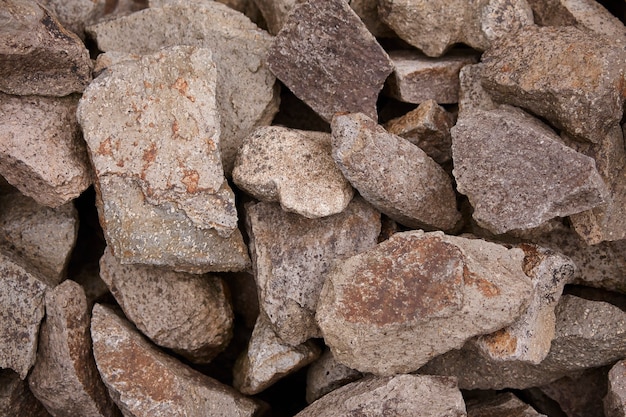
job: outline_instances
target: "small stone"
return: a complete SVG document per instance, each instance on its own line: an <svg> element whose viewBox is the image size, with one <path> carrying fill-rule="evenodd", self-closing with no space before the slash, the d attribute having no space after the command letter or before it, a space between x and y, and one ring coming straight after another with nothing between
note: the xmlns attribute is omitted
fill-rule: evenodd
<svg viewBox="0 0 626 417"><path fill-rule="evenodd" d="M459 99L458 104L460 117L465 113L471 113L473 109L492 110L498 106L493 101L491 97L484 89L481 84L483 63L482 64L467 65L462 68L459 73Z"/></svg>
<svg viewBox="0 0 626 417"><path fill-rule="evenodd" d="M359 372L344 365L335 360L331 351L327 349L318 359L311 364L307 372L306 389L306 399L308 403L312 403L321 397L349 383L360 379L363 375Z"/></svg>
<svg viewBox="0 0 626 417"><path fill-rule="evenodd" d="M268 319L264 314L260 314L253 331L246 351L238 358L233 371L233 384L241 393L252 395L263 391L285 376L298 370L317 359L321 353L319 348L311 341L295 346L288 345L280 339L274 331Z"/></svg>
<svg viewBox="0 0 626 417"><path fill-rule="evenodd" d="M313 337L319 337L320 333L315 320L315 310L321 290L329 270L336 259L351 256L375 246L380 230L380 214L362 199L356 196L342 213L319 219L307 219L298 215L285 212L276 204L263 202L247 205L247 223L253 267L258 289L260 308L266 313L274 330L283 341L293 346L298 345Z"/></svg>
<svg viewBox="0 0 626 417"><path fill-rule="evenodd" d="M232 338L233 318L232 308L228 299L224 282L218 277L175 272L149 266L131 265L121 265L108 248L100 261L100 275L107 285L128 319L134 323L141 332L158 345L170 349L195 363L207 363L226 347Z"/></svg>
<svg viewBox="0 0 626 417"><path fill-rule="evenodd" d="M561 0L526 0L532 9L535 23L540 26L573 26L576 24L576 20L567 10Z"/></svg>
<svg viewBox="0 0 626 417"><path fill-rule="evenodd" d="M524 403L512 393L508 392L499 394L494 397L487 400L471 400L466 402L468 417L547 417L539 413L529 405Z"/></svg>
<svg viewBox="0 0 626 417"><path fill-rule="evenodd" d="M295 130L277 126L258 127L254 133L244 140L233 170L233 179L237 186L261 201L280 202L283 210L296 213L308 218L319 218L342 212L353 197L354 191L332 159L331 152L331 136L327 133Z"/></svg>
<svg viewBox="0 0 626 417"><path fill-rule="evenodd" d="M362 112L375 119L377 118L376 103L379 92L392 69L391 63L388 56L353 10L343 0L307 0L294 7L280 32L275 38L269 51L268 64L272 72L296 95L328 122L336 112Z"/></svg>
<svg viewBox="0 0 626 417"><path fill-rule="evenodd" d="M616 363L611 369L608 375L608 392L604 400L604 410L606 417L622 417L626 416L626 360L623 360Z"/></svg>
<svg viewBox="0 0 626 417"><path fill-rule="evenodd" d="M9 369L0 369L0 415L7 416L51 417L50 415L41 403L35 398L30 390L26 381L20 379L19 375Z"/></svg>
<svg viewBox="0 0 626 417"><path fill-rule="evenodd" d="M397 233L374 248L339 262L329 274L322 291L317 309L317 320L326 343L338 361L356 370L382 375L413 372L434 357L452 349L458 349L472 336L490 333L512 323L528 306L532 288L530 280L522 270L523 252L519 249L509 249L489 242L445 235L440 232L413 231Z"/></svg>
<svg viewBox="0 0 626 417"><path fill-rule="evenodd" d="M608 377L609 367L602 367L586 370L581 373L563 377L547 385L531 389L532 391L537 390L558 404L561 410L569 417L575 417L579 416L590 417L605 417L602 399L607 393Z"/></svg>
<svg viewBox="0 0 626 417"><path fill-rule="evenodd" d="M67 279L61 284L46 293L45 299L46 307L46 317L40 329L37 359L28 379L30 387L35 396L43 403L49 412L56 416L115 417L120 416L120 412L109 397L106 389L100 378L91 350L90 323L90 313L85 294L80 285Z"/></svg>
<svg viewBox="0 0 626 417"><path fill-rule="evenodd" d="M519 109L507 105L490 111L475 109L470 112L463 112L456 125L451 129L454 170L458 191L467 195L474 210L473 217L479 225L499 234L512 230L533 228L552 218L577 213L594 207L604 202L607 197L607 190L593 160L562 144L558 136L546 125Z"/></svg>
<svg viewBox="0 0 626 417"><path fill-rule="evenodd" d="M442 55L454 44L463 43L481 51L489 48L496 39L510 32L514 32L520 28L533 24L532 10L525 0L483 0L477 1L451 0L444 3L412 0L379 0L379 13L382 20L403 40L420 49L428 56L437 57Z"/></svg>
<svg viewBox="0 0 626 417"><path fill-rule="evenodd" d="M82 39L85 39L85 26L94 22L105 15L105 13L110 11L106 0L44 0L40 2L47 8L53 12L63 26L65 28L71 31Z"/></svg>
<svg viewBox="0 0 626 417"><path fill-rule="evenodd" d="M5 0L0 13L0 91L10 94L21 95L32 95L63 96L76 92L82 92L91 80L92 65L88 51L78 36L64 28L54 15L36 1L30 0Z"/></svg>
<svg viewBox="0 0 626 417"><path fill-rule="evenodd" d="M85 146L80 133L80 128L76 119L77 96L59 98L31 96L24 97L12 96L0 93L0 125L4 126L0 134L0 173L7 181L40 204L52 207L58 207L79 196L91 183L91 171Z"/></svg>
<svg viewBox="0 0 626 417"><path fill-rule="evenodd" d="M391 377L368 377L340 388L326 395L313 403L295 416L298 417L332 417L337 416L360 415L394 417L404 417L410 415L424 417L466 417L465 405L460 391L456 385L456 381L452 378L422 375L398 375Z"/></svg>
<svg viewBox="0 0 626 417"><path fill-rule="evenodd" d="M415 228L453 230L462 218L456 208L456 198L449 175L422 150L408 141L389 133L363 113L336 115L331 124L332 132L333 158L344 175L366 200L383 213L405 226Z"/></svg>
<svg viewBox="0 0 626 417"><path fill-rule="evenodd" d="M243 396L230 387L196 371L160 351L144 339L129 322L121 317L111 309L97 303L93 309L91 327L94 355L99 372L111 396L125 416L142 417L199 417L219 414L224 417L256 416L260 408L256 402Z"/></svg>
<svg viewBox="0 0 626 417"><path fill-rule="evenodd" d="M433 100L427 100L420 104L417 108L402 116L385 123L384 127L391 133L399 136L419 147L431 158L440 165L451 161L451 145L452 141L450 131L451 127L455 124L453 116Z"/></svg>
<svg viewBox="0 0 626 417"><path fill-rule="evenodd" d="M257 320L259 313L259 303L256 282L253 274L243 271L241 272L227 274L226 278L231 294L234 313L239 317L241 317L246 328L252 330Z"/></svg>

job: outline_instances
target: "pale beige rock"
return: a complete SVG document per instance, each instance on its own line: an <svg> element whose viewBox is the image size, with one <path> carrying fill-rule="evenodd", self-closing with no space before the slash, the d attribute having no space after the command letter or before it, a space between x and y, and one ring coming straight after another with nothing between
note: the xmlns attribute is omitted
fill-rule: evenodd
<svg viewBox="0 0 626 417"><path fill-rule="evenodd" d="M111 6L106 4L113 2L105 0L44 0L40 3L52 11L59 20L63 27L71 31L77 35L83 40L85 36L84 31L86 25L93 23L110 11Z"/></svg>
<svg viewBox="0 0 626 417"><path fill-rule="evenodd" d="M306 399L308 403L312 403L321 397L349 383L359 379L363 376L360 372L350 368L342 364L335 360L330 350L326 349L322 355L315 361L310 366L307 372L306 389Z"/></svg>
<svg viewBox="0 0 626 417"><path fill-rule="evenodd" d="M492 398L485 400L474 400L466 401L467 413L467 417L547 417L539 413L529 405L524 403L512 393L503 393L497 395Z"/></svg>
<svg viewBox="0 0 626 417"><path fill-rule="evenodd" d="M35 398L28 387L28 383L20 378L19 375L9 369L0 369L0 415L5 416L51 417L50 415L40 402Z"/></svg>
<svg viewBox="0 0 626 417"><path fill-rule="evenodd" d="M626 416L626 360L621 360L614 365L611 369L608 376L608 392L604 400L604 410L606 417L622 417Z"/></svg>
<svg viewBox="0 0 626 417"><path fill-rule="evenodd" d="M40 204L52 207L58 207L79 196L91 183L91 171L84 143L80 135L80 129L76 119L76 108L79 97L73 96L60 98L29 96L12 96L0 93L0 125L4 126L0 134L0 173L7 181Z"/></svg>
<svg viewBox="0 0 626 417"><path fill-rule="evenodd" d="M458 105L460 118L464 113L468 113L475 109L491 110L497 107L488 93L484 89L481 84L482 76L482 70L483 64L477 64L473 65L468 65L462 68L459 73L459 98Z"/></svg>
<svg viewBox="0 0 626 417"><path fill-rule="evenodd" d="M332 159L331 152L331 136L327 133L295 130L277 126L258 127L244 142L236 160L232 175L236 186L262 201L279 202L283 210L296 213L308 218L324 217L342 212L353 197L354 191Z"/></svg>

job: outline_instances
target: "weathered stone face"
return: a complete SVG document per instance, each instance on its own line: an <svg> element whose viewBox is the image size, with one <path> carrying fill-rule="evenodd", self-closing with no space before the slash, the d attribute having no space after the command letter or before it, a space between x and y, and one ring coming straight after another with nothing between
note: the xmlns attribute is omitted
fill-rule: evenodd
<svg viewBox="0 0 626 417"><path fill-rule="evenodd" d="M618 361L611 369L608 376L609 383L608 392L604 400L604 412L607 417L624 417L626 414L626 363L625 361Z"/></svg>
<svg viewBox="0 0 626 417"><path fill-rule="evenodd" d="M468 417L546 417L542 414L540 414L530 406L523 402L512 393L502 393L485 400L471 400L466 402Z"/></svg>
<svg viewBox="0 0 626 417"><path fill-rule="evenodd" d="M28 387L28 383L20 378L18 374L9 369L0 369L0 414L8 416L13 415L20 415L36 417L51 417L44 407L33 395Z"/></svg>
<svg viewBox="0 0 626 417"><path fill-rule="evenodd" d="M307 375L306 396L307 403L312 403L323 396L349 383L359 379L363 376L360 372L346 366L335 360L330 350L326 350L319 358L312 363L308 369Z"/></svg>

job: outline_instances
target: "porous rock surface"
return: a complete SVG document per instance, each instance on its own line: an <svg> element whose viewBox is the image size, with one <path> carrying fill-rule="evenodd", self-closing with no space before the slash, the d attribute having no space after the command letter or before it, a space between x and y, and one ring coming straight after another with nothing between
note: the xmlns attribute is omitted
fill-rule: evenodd
<svg viewBox="0 0 626 417"><path fill-rule="evenodd" d="M622 417L626 416L626 361L622 360L613 365L613 366L609 372L608 379L609 383L608 392L604 400L604 410L606 417Z"/></svg>

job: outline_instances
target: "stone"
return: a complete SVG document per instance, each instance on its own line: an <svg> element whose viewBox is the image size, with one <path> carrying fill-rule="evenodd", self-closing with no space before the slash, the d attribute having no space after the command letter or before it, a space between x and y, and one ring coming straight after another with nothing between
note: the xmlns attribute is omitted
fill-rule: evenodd
<svg viewBox="0 0 626 417"><path fill-rule="evenodd" d="M100 50L144 54L157 51L166 46L181 45L191 45L210 49L217 67L217 103L219 111L221 156L225 173L230 176L236 155L244 138L258 126L269 125L278 109L279 93L275 78L266 65L268 49L273 38L260 29L244 15L219 2L209 1L198 2L172 1L125 16L88 27L87 32L95 39Z"/></svg>
<svg viewBox="0 0 626 417"><path fill-rule="evenodd" d="M28 383L20 378L18 374L8 369L0 369L0 415L7 416L51 417L44 407L33 395L28 386Z"/></svg>
<svg viewBox="0 0 626 417"><path fill-rule="evenodd" d="M626 416L626 360L621 360L614 365L609 372L608 377L608 392L604 400L604 410L606 417L622 417Z"/></svg>
<svg viewBox="0 0 626 417"><path fill-rule="evenodd" d="M321 397L347 384L355 381L361 378L363 374L342 364L335 360L330 350L326 349L320 357L310 365L307 372L306 389L306 399L309 404L315 401Z"/></svg>
<svg viewBox="0 0 626 417"><path fill-rule="evenodd" d="M519 109L509 106L504 106L488 111L476 109L470 112L463 112L456 125L451 129L454 166L453 174L457 182L457 190L461 193L467 195L474 210L472 216L478 224L497 234L518 229L531 229L555 217L582 212L603 203L607 197L607 189L592 159L562 144L559 138L548 126Z"/></svg>
<svg viewBox="0 0 626 417"><path fill-rule="evenodd" d="M388 56L352 9L342 0L308 0L295 5L283 27L272 43L268 57L268 64L272 72L297 96L328 122L336 112L362 112L375 119L377 118L376 101L385 80L392 70L391 62Z"/></svg>
<svg viewBox="0 0 626 417"><path fill-rule="evenodd" d="M246 205L248 235L250 239L250 250L259 297L260 309L265 312L274 330L283 341L293 346L299 345L309 339L321 336L315 320L315 310L321 290L330 268L337 259L354 255L375 246L380 230L380 214L362 199L356 196L342 213L318 219L307 219L296 214L284 212L276 203L259 203Z"/></svg>
<svg viewBox="0 0 626 417"><path fill-rule="evenodd" d="M107 0L44 0L40 3L55 14L62 26L80 37L81 39L85 39L85 26L95 22L109 12L111 12L112 7L107 5Z"/></svg>
<svg viewBox="0 0 626 417"><path fill-rule="evenodd" d="M379 5L379 16L400 38L423 51L427 55L433 57L441 56L455 43L464 43L475 49L482 50L488 49L496 39L521 28L533 24L533 16L532 11L526 0L484 0L476 1L452 0L445 3L409 0L380 0Z"/></svg>
<svg viewBox="0 0 626 417"><path fill-rule="evenodd" d="M232 175L235 183L241 189L262 201L279 202L283 210L299 214L308 218L318 218L328 216L342 212L351 200L354 192L351 186L334 162L331 155L331 136L327 133L295 130L278 126L258 127L244 142L236 160Z"/></svg>
<svg viewBox="0 0 626 417"><path fill-rule="evenodd" d="M576 19L568 12L566 8L560 0L526 0L532 9L535 23L540 26L574 26L576 23Z"/></svg>
<svg viewBox="0 0 626 417"><path fill-rule="evenodd" d="M412 231L397 233L374 248L338 262L328 276L323 288L317 308L317 320L326 343L337 360L350 368L379 375L389 375L416 371L434 357L450 350L459 348L473 336L490 333L510 324L524 312L530 301L532 284L522 270L523 252L485 241L445 235L441 232Z"/></svg>
<svg viewBox="0 0 626 417"><path fill-rule="evenodd" d="M482 77L482 72L483 64L466 65L459 71L459 97L458 104L460 117L465 113L471 113L473 109L492 110L499 106L493 101L490 95L486 92L481 83Z"/></svg>
<svg viewBox="0 0 626 417"><path fill-rule="evenodd" d="M580 141L601 142L622 118L626 84L623 63L626 58L626 53L608 42L601 36L573 27L545 27L529 26L518 31L513 35L500 38L483 56L482 85L495 100L520 107L546 119L557 128L565 131Z"/></svg>
<svg viewBox="0 0 626 417"><path fill-rule="evenodd" d="M394 69L392 74L388 81L386 92L392 97L400 101L418 104L431 100L441 104L457 103L459 99L459 71L466 65L476 64L478 57L476 53L461 50L451 52L439 58L428 57L418 51L406 50L398 50L389 53Z"/></svg>
<svg viewBox="0 0 626 417"><path fill-rule="evenodd" d="M116 417L122 415L109 397L106 389L100 378L91 350L90 321L90 311L84 291L75 281L67 280L45 294L46 317L41 326L36 361L28 380L32 392L53 416L78 415L88 417Z"/></svg>
<svg viewBox="0 0 626 417"><path fill-rule="evenodd" d="M32 96L12 96L0 93L0 123L3 127L0 137L0 175L24 194L32 198L40 204L52 207L58 207L79 196L91 183L91 171L86 150L76 118L77 96L71 96L60 98Z"/></svg>
<svg viewBox="0 0 626 417"><path fill-rule="evenodd" d="M377 38L394 38L396 36L390 28L382 22L378 12L378 0L350 0L349 5L361 19L370 32Z"/></svg>
<svg viewBox="0 0 626 417"><path fill-rule="evenodd" d="M264 314L260 314L253 331L247 349L240 355L233 369L233 386L244 394L252 395L263 391L282 378L298 370L312 362L320 356L321 351L311 340L296 346L291 346L280 339L274 331L268 319Z"/></svg>
<svg viewBox="0 0 626 417"><path fill-rule="evenodd" d="M130 323L110 308L100 304L95 304L92 314L91 329L94 355L99 372L111 396L125 416L142 417L186 416L190 417L214 415L240 417L257 415L261 406L253 400L245 397L230 387L192 369L160 351L143 338Z"/></svg>
<svg viewBox="0 0 626 417"><path fill-rule="evenodd" d="M466 401L467 413L467 417L547 417L539 413L529 405L524 403L512 393L508 392L499 394L487 400L474 400Z"/></svg>
<svg viewBox="0 0 626 417"><path fill-rule="evenodd" d="M366 200L383 213L404 226L415 228L453 230L462 218L456 208L456 198L449 175L422 150L408 141L387 132L384 128L362 113L336 115L332 122L332 156L344 175Z"/></svg>
<svg viewBox="0 0 626 417"><path fill-rule="evenodd" d="M87 49L78 36L64 28L52 13L34 0L5 0L0 15L0 91L10 94L23 95L63 96L77 92L82 92L91 80L92 63Z"/></svg>
<svg viewBox="0 0 626 417"><path fill-rule="evenodd" d="M228 274L226 278L231 295L233 310L236 316L241 318L246 329L252 330L257 320L260 310L257 289L254 275L245 271Z"/></svg>
<svg viewBox="0 0 626 417"><path fill-rule="evenodd" d="M232 338L233 326L233 314L224 281L216 276L191 274L164 270L153 266L131 265L123 265L115 258L110 249L106 249L100 261L100 275L107 285L128 319L145 335L156 344L171 350L195 363L207 363L226 347Z"/></svg>
<svg viewBox="0 0 626 417"><path fill-rule="evenodd" d="M323 417L357 415L370 416L400 417L412 415L423 417L438 417L442 416L459 417L466 416L465 406L461 393L458 389L454 379L422 375L399 375L387 377L369 377L347 385L334 391L319 399L296 415L296 417Z"/></svg>
<svg viewBox="0 0 626 417"><path fill-rule="evenodd" d="M392 133L405 139L422 149L429 157L439 164L450 162L451 158L451 137L450 130L454 123L453 115L437 104L435 100L428 100L421 103L416 109L411 111L400 117L391 120L384 124L385 129Z"/></svg>

